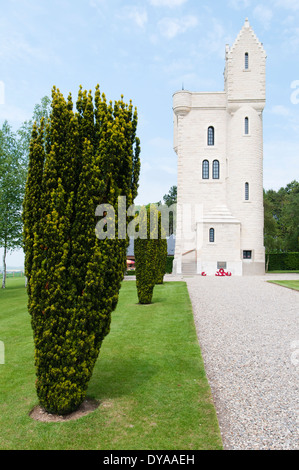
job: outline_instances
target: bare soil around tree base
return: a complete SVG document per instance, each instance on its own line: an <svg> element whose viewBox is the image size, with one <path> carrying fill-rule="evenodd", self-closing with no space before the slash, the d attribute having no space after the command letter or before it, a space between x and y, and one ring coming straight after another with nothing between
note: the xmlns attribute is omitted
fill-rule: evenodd
<svg viewBox="0 0 299 470"><path fill-rule="evenodd" d="M69 414L64 416L55 414L48 413L45 409L38 405L33 408L29 415L33 419L37 421L46 422L63 422L72 420L76 420L93 412L99 407L100 403L99 401L91 399L86 399L79 408L75 411Z"/></svg>

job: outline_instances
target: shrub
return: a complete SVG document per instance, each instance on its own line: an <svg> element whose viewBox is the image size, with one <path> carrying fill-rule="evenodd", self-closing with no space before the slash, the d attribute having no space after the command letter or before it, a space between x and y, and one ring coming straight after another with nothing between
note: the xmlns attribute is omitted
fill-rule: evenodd
<svg viewBox="0 0 299 470"><path fill-rule="evenodd" d="M163 284L164 276L166 272L167 250L167 241L165 237L165 235L162 229L161 220L161 214L159 211L158 216L158 238L157 243L156 266L156 284Z"/></svg>
<svg viewBox="0 0 299 470"><path fill-rule="evenodd" d="M167 256L166 265L166 272L167 274L171 274L173 270L173 264L174 256Z"/></svg>
<svg viewBox="0 0 299 470"><path fill-rule="evenodd" d="M150 304L152 299L153 292L156 281L156 267L157 245L157 240L151 238L155 229L151 230L150 223L150 212L144 208L140 210L139 219L139 231L141 226L146 226L146 239L139 238L135 238L134 243L135 264L136 280L137 293L140 304Z"/></svg>
<svg viewBox="0 0 299 470"><path fill-rule="evenodd" d="M30 157L23 212L24 230L25 269L27 278L28 304L35 343L36 387L41 406L51 413L66 414L76 410L84 400L88 384L103 340L110 330L111 313L118 303L118 295L126 264L127 240L97 239L95 231L96 224L95 213L96 207L102 203L108 203L117 208L118 195L127 196L127 206L131 205L137 193L139 170L139 140L136 136L137 120L137 111L121 100L109 105L97 85L94 103L91 92L87 93L80 88L75 112L70 94L67 102L58 89L52 88L52 110L49 122L34 126L30 146Z"/></svg>
<svg viewBox="0 0 299 470"><path fill-rule="evenodd" d="M269 271L282 270L299 270L299 253L293 252L294 253L290 252L291 253L276 253L268 254L267 257L269 257L269 264L268 269Z"/></svg>

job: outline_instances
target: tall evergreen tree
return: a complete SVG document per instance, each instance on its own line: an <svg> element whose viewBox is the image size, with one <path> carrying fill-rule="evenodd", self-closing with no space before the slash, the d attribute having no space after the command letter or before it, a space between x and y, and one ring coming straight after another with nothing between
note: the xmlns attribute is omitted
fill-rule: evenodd
<svg viewBox="0 0 299 470"><path fill-rule="evenodd" d="M140 161L140 142L136 136L137 122L137 111L133 109L132 102L128 105L122 100L107 104L106 99L97 86L94 100L91 92L87 93L80 86L75 113L71 94L66 101L58 89L53 88L50 120L45 129L43 120L33 130L31 142L29 167L24 204L24 231L26 262L26 274L28 278L29 309L34 335L37 380L36 385L40 403L48 412L66 414L78 408L85 398L87 387L103 340L109 331L112 312L117 304L119 291L125 268L128 240L109 239L99 240L96 236L96 209L99 204L110 203L117 210L118 196L127 196L127 208L137 195Z"/></svg>
<svg viewBox="0 0 299 470"><path fill-rule="evenodd" d="M157 244L156 267L156 284L163 284L164 276L166 272L167 252L167 242L166 235L162 226L161 212L159 210L158 215L158 235Z"/></svg>
<svg viewBox="0 0 299 470"><path fill-rule="evenodd" d="M144 207L140 210L139 217L139 232L142 227L146 227L146 238L143 238L143 235L139 236L134 239L134 245L136 280L137 293L140 304L151 304L154 289L157 279L157 261L159 241L158 236L158 225L159 221L157 209L155 205L150 205L148 208Z"/></svg>

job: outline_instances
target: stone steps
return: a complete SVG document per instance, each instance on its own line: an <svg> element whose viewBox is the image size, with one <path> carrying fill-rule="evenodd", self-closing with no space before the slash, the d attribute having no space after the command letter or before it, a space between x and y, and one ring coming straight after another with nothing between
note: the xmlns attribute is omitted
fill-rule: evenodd
<svg viewBox="0 0 299 470"><path fill-rule="evenodd" d="M196 275L197 273L197 266L195 262L183 262L182 265L182 274L185 275Z"/></svg>

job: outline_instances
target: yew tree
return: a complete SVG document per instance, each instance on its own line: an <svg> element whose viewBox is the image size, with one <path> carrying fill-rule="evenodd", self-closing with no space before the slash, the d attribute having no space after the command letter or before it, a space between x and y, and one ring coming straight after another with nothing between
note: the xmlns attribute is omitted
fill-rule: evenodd
<svg viewBox="0 0 299 470"><path fill-rule="evenodd" d="M111 204L115 209L117 228L117 204L119 196L126 196L127 208L132 204L137 194L140 165L140 142L136 135L137 123L137 109L122 100L108 102L97 85L94 96L80 87L75 107L70 94L66 100L58 89L53 88L50 118L34 125L30 144L29 167L23 208L25 269L27 278L28 300L35 345L36 387L40 405L49 412L63 415L76 410L84 401L88 384L104 338L109 332L112 312L117 305L119 292L125 270L128 239L118 239L117 232L114 239L99 239L96 235L96 208L102 204Z"/></svg>

